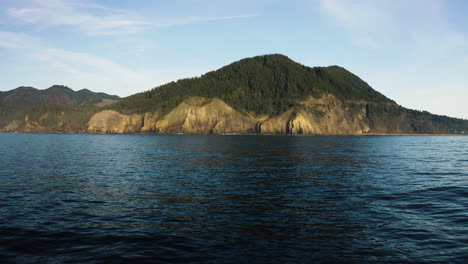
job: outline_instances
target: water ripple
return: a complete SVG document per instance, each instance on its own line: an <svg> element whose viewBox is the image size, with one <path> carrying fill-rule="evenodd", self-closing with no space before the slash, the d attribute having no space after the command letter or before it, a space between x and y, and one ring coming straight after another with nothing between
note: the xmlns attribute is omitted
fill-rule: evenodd
<svg viewBox="0 0 468 264"><path fill-rule="evenodd" d="M468 148L468 137L258 137L114 135L0 134L0 263L7 263L240 263L303 263L320 262L361 263L366 261L392 263L410 262L415 263L466 263L468 258L468 161L464 157Z"/></svg>

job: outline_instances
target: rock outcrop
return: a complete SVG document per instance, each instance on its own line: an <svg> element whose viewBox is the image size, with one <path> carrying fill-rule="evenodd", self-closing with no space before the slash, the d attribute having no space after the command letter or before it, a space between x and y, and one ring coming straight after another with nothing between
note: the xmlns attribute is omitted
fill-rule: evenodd
<svg viewBox="0 0 468 264"><path fill-rule="evenodd" d="M7 132L14 132L20 130L23 124L22 123L20 120L14 120L10 122L2 129L0 129L0 131Z"/></svg>
<svg viewBox="0 0 468 264"><path fill-rule="evenodd" d="M156 132L164 134L180 133L189 134L237 134L235 133L250 134L255 133L255 128L257 123L255 119L251 118L236 111L219 99L210 99L199 97L192 97L182 103L167 115L156 123Z"/></svg>
<svg viewBox="0 0 468 264"><path fill-rule="evenodd" d="M156 125L158 114L156 113L145 113L143 116L143 126L140 131L140 133L155 133L157 130Z"/></svg>
<svg viewBox="0 0 468 264"><path fill-rule="evenodd" d="M93 133L139 133L143 126L143 116L138 114L128 115L124 115L112 110L106 110L96 114L92 116L89 122L87 131Z"/></svg>
<svg viewBox="0 0 468 264"><path fill-rule="evenodd" d="M261 134L327 134L331 135L350 134L361 134L369 132L370 128L366 118L366 103L362 102L358 103L354 102L350 103L343 102L332 95L327 95L319 99L312 97L300 103L300 106L296 109L292 109L279 116L266 120L259 125Z"/></svg>

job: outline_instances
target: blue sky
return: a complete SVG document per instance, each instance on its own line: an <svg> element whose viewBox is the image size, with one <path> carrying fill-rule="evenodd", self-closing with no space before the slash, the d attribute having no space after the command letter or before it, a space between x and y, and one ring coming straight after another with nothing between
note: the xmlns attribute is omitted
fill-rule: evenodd
<svg viewBox="0 0 468 264"><path fill-rule="evenodd" d="M89 0L74 1L58 0L1 0L0 5L0 90L6 91L24 85L43 89L55 84L64 84L76 90L84 88L124 96L147 90L170 81L199 75L246 57L274 53L281 53L300 63L310 66L340 65L361 77L374 88L405 107L468 119L468 0L299 0L295 1L257 0L216 1L212 0L161 0L157 1Z"/></svg>

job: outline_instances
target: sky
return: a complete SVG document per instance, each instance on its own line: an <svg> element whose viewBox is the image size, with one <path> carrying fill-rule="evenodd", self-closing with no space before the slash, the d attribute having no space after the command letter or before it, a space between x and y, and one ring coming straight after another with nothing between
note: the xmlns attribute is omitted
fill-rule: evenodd
<svg viewBox="0 0 468 264"><path fill-rule="evenodd" d="M339 65L354 73L380 92L405 107L453 117L468 119L468 10L468 0L331 0L156 0L152 1L108 0L0 0L0 91L6 91L21 86L32 86L42 90L56 84L66 85L75 90L86 88L93 91L126 96L151 89L165 83L184 78L199 76L243 58L279 52L306 66L322 66Z"/></svg>

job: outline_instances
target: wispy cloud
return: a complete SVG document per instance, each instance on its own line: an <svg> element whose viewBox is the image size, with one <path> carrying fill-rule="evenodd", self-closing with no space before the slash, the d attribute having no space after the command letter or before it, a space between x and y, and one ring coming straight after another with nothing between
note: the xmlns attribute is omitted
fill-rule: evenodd
<svg viewBox="0 0 468 264"><path fill-rule="evenodd" d="M357 46L363 48L377 48L381 40L377 37L384 28L387 33L394 30L393 15L393 10L394 6L387 1L370 1L366 0L356 1L330 0L321 0L321 6L325 13L331 17L350 32L352 41Z"/></svg>
<svg viewBox="0 0 468 264"><path fill-rule="evenodd" d="M86 34L97 35L131 34L140 32L151 23L141 18L117 9L111 9L95 4L84 4L72 1L54 0L31 0L19 7L11 7L7 9L7 14L14 19L14 23L34 25L41 29L58 26L71 26Z"/></svg>
<svg viewBox="0 0 468 264"><path fill-rule="evenodd" d="M392 41L392 38L405 36L409 39L414 32L428 31L432 32L435 30L446 31L446 28L433 28L433 25L443 25L445 19L443 13L443 0L414 0L410 1L402 0L357 0L353 1L345 0L320 0L322 10L329 16L349 31L352 41L356 46L364 48L376 48L383 44L387 44Z"/></svg>
<svg viewBox="0 0 468 264"><path fill-rule="evenodd" d="M346 26L351 28L362 29L372 27L376 23L380 24L387 23L390 19L389 14L375 5L376 2L383 3L382 1L353 1L345 0L347 1L339 0L321 0L321 5L324 10Z"/></svg>
<svg viewBox="0 0 468 264"><path fill-rule="evenodd" d="M50 42L44 38L45 34L38 34L54 28L63 27L73 34L78 33L76 37L79 41L81 36L113 35L114 43L121 43L133 39L132 44L124 45L123 52L134 54L138 53L139 48L133 44L148 41L152 45L145 45L145 53L151 54L155 52L151 50L156 44L151 42L145 35L150 29L208 22L224 21L257 17L259 14L245 14L237 15L169 17L165 19L147 18L129 11L100 5L94 0L87 1L69 0L24 0L11 2L4 11L6 16L4 20L11 29L7 31L0 31L0 49L6 50L10 60L18 62L22 61L27 62L28 72L16 70L14 74L27 75L28 82L41 88L57 83L68 85L74 88L86 88L125 96L182 78L197 76L210 69L208 66L187 68L183 67L172 68L165 66L161 69L150 66L143 68L135 68L127 66L124 59L118 63L108 57L116 54L111 52L92 53L82 49L78 52L61 46L59 42ZM11 77L9 83L13 83L19 86L24 79L18 75L16 80ZM18 32L32 32L27 34ZM118 50L113 47L113 51Z"/></svg>
<svg viewBox="0 0 468 264"><path fill-rule="evenodd" d="M466 97L461 87L468 87L468 78L462 71L468 67L468 37L465 32L461 32L452 27L445 6L446 2L441 0L414 0L410 1L402 0L321 0L321 6L324 13L332 18L335 24L345 29L352 44L366 52L372 51L375 61L373 66L360 69L358 73L384 93L405 106L418 109L435 109L436 113L445 114L455 113L466 118L466 104L458 99ZM442 89L449 89L452 93L441 93ZM380 66L379 61L387 61Z"/></svg>
<svg viewBox="0 0 468 264"><path fill-rule="evenodd" d="M176 19L167 21L165 22L156 23L155 26L160 27L169 27L179 25L195 24L196 23L211 22L227 20L244 19L254 18L260 16L260 14L256 13L254 14L233 15L227 16L198 17L180 18Z"/></svg>
<svg viewBox="0 0 468 264"><path fill-rule="evenodd" d="M71 83L70 85L79 83L83 87L91 88L99 90L110 90L117 94L128 94L131 90L136 88L141 89L149 89L157 82L149 70L133 70L107 59L86 53L78 52L73 52L64 50L49 48L43 48L34 56L49 67L51 67L54 72L59 73L55 78L59 78L58 82L66 84Z"/></svg>
<svg viewBox="0 0 468 264"><path fill-rule="evenodd" d="M208 69L203 68L195 69L187 69L181 68L173 69L169 68L159 69L155 68L145 69L133 69L103 57L83 52L76 52L49 47L46 43L37 38L24 34L4 31L0 31L0 49L7 50L9 55L14 57L16 61L25 61L32 67L32 71L28 73L27 79L28 83L39 88L45 88L54 84L62 84L67 85L75 89L87 88L96 91L105 92L122 96L127 96L141 91L146 90L173 80L199 75ZM24 85L22 78L17 77L14 87Z"/></svg>
<svg viewBox="0 0 468 264"><path fill-rule="evenodd" d="M348 31L351 41L356 45L363 48L376 48L383 47L387 49L392 49L396 46L404 47L414 55L431 55L431 57L448 57L451 53L455 53L468 48L468 39L465 34L452 28L444 12L444 1L438 0L414 0L409 2L400 0L361 0L357 1L339 0L321 0L322 7L326 14L332 17Z"/></svg>
<svg viewBox="0 0 468 264"><path fill-rule="evenodd" d="M6 12L13 19L14 23L22 25L33 25L42 30L52 27L63 26L68 26L76 28L81 32L90 35L117 35L141 33L146 29L151 28L170 27L180 25L185 25L197 23L239 19L255 18L260 14L249 14L218 16L186 17L164 20L147 19L119 9L105 7L91 2L83 3L74 1L54 0L28 0L20 6L9 7Z"/></svg>
<svg viewBox="0 0 468 264"><path fill-rule="evenodd" d="M4 31L0 31L0 48L11 48L15 49L36 46L40 45L41 41L26 34L12 32Z"/></svg>

